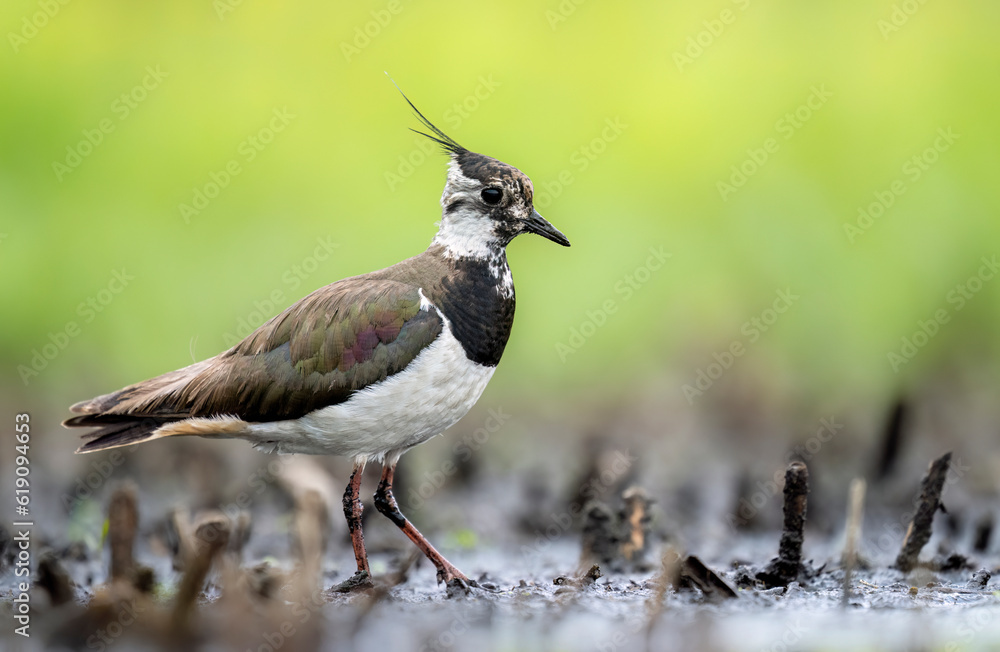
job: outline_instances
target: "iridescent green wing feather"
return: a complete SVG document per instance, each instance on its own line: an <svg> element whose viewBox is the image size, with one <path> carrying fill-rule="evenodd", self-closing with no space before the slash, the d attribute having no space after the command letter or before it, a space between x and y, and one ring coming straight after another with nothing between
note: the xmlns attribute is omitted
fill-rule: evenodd
<svg viewBox="0 0 1000 652"><path fill-rule="evenodd" d="M268 322L234 348L218 357L218 362L198 375L175 395L175 401L165 400L192 416L234 414L246 421L269 421L298 418L316 409L344 402L354 393L400 372L438 337L444 324L434 308L421 309L421 297L417 287L393 281L355 278L321 288Z"/></svg>

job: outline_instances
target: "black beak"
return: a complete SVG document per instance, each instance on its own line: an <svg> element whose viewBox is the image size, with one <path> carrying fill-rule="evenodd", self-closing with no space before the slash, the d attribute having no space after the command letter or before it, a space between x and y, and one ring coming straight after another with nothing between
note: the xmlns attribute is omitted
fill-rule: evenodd
<svg viewBox="0 0 1000 652"><path fill-rule="evenodd" d="M557 229L540 215L537 211L533 209L532 213L525 222L525 227L527 231L544 237L561 245L568 247L570 243L566 236Z"/></svg>

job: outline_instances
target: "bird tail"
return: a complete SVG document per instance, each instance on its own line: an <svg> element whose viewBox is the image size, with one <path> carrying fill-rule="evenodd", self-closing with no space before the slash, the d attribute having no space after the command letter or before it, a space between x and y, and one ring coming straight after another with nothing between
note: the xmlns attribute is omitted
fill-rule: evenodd
<svg viewBox="0 0 1000 652"><path fill-rule="evenodd" d="M192 416L187 402L182 397L184 387L209 365L210 361L204 361L185 368L165 374L71 406L70 411L80 414L63 422L64 427L94 427L98 429L82 435L86 442L75 452L86 453L140 443L171 434L189 434L162 427L167 424L188 419Z"/></svg>
<svg viewBox="0 0 1000 652"><path fill-rule="evenodd" d="M87 441L77 449L76 453L87 453L141 443L158 437L156 431L165 424L176 419L123 417L116 415L107 415L116 417L112 419L102 418L106 415L84 415L66 420L63 425L67 427L87 427L100 426L97 430L81 435Z"/></svg>

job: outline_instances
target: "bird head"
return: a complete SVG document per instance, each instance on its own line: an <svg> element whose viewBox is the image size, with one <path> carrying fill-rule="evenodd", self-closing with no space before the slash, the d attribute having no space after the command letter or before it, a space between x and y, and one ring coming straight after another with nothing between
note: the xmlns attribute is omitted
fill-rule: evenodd
<svg viewBox="0 0 1000 652"><path fill-rule="evenodd" d="M490 157L467 150L433 124L403 95L422 123L430 132L414 131L438 143L451 158L447 179L441 200L442 218L439 231L433 242L443 245L453 255L464 257L486 257L505 247L519 234L534 233L564 246L570 246L568 239L533 208L533 186L531 180L517 168Z"/></svg>

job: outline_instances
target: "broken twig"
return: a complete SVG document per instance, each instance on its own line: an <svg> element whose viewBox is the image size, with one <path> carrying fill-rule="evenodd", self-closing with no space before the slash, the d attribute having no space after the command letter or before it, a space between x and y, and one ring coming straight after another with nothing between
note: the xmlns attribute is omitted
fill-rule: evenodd
<svg viewBox="0 0 1000 652"><path fill-rule="evenodd" d="M692 555L688 555L681 564L679 570L679 585L684 586L693 586L699 588L708 598L735 598L739 596L729 584L713 571L706 566L700 559Z"/></svg>
<svg viewBox="0 0 1000 652"><path fill-rule="evenodd" d="M133 549L138 523L138 511L135 488L131 482L127 482L115 490L110 499L108 514L108 536L111 560L110 565L110 573L112 581L122 581L131 582L134 564Z"/></svg>
<svg viewBox="0 0 1000 652"><path fill-rule="evenodd" d="M851 483L849 493L848 511L845 542L845 547L843 555L844 573L842 600L842 606L847 607L852 591L852 575L857 562L859 541L863 518L864 499L866 490L866 482L860 478L855 478Z"/></svg>
<svg viewBox="0 0 1000 652"><path fill-rule="evenodd" d="M623 493L624 507L622 511L622 524L623 530L621 548L621 554L627 562L638 565L642 563L649 546L651 516L649 511L652 501L644 490L637 486L632 486Z"/></svg>
<svg viewBox="0 0 1000 652"><path fill-rule="evenodd" d="M995 523L992 512L987 512L976 522L973 543L973 550L981 553L986 551L989 547Z"/></svg>
<svg viewBox="0 0 1000 652"><path fill-rule="evenodd" d="M916 566L918 555L931 536L932 525L935 514L941 507L940 499L950 463L952 453L948 452L932 462L927 473L922 480L918 506L904 538L901 550L895 562L895 567L904 572L908 572Z"/></svg>
<svg viewBox="0 0 1000 652"><path fill-rule="evenodd" d="M796 461L789 464L786 470L784 492L784 518L783 529L779 547L779 556L770 563L766 569L757 575L757 579L765 583L768 587L786 586L797 578L801 569L803 531L806 515L809 486L808 469L803 462Z"/></svg>
<svg viewBox="0 0 1000 652"><path fill-rule="evenodd" d="M224 518L218 519L207 519L196 528L194 537L195 541L194 555L187 563L178 590L173 613L173 628L180 635L184 635L190 614L202 589L207 575L216 556L227 547L229 536L229 520Z"/></svg>

